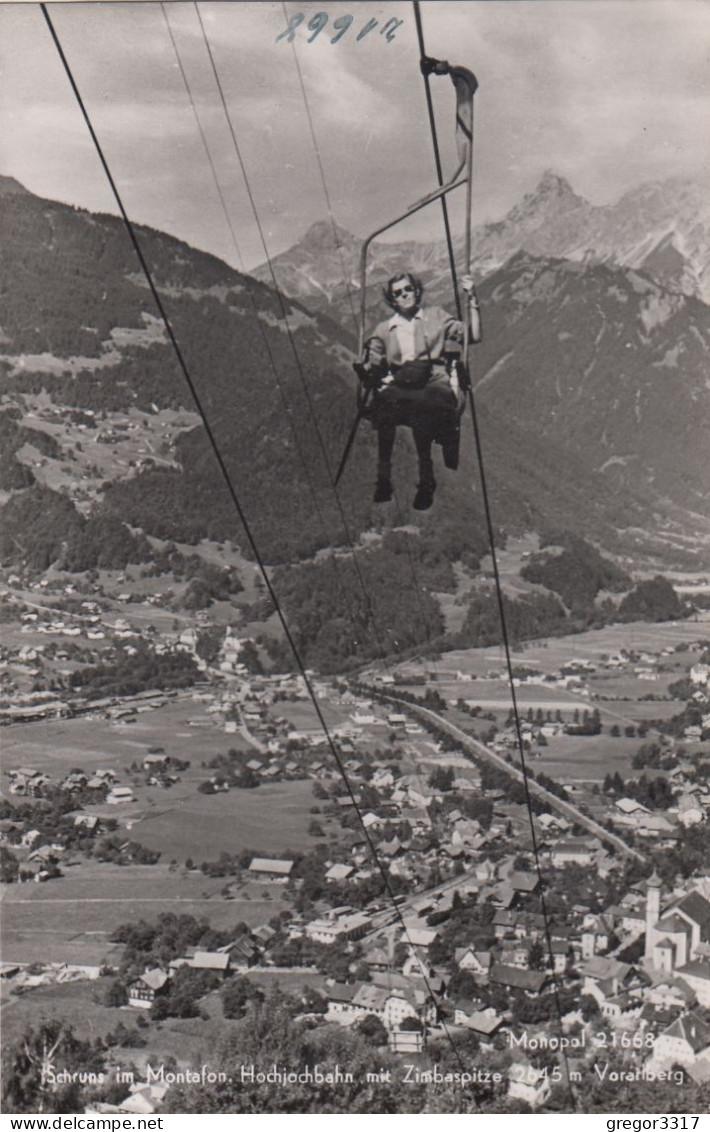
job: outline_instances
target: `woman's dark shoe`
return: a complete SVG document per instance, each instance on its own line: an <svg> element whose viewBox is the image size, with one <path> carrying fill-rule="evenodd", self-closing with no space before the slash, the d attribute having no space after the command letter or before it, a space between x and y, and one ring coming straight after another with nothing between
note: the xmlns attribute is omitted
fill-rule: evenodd
<svg viewBox="0 0 710 1132"><path fill-rule="evenodd" d="M378 477L373 497L373 503L377 504L391 501L393 497L392 485L389 478L382 477Z"/></svg>
<svg viewBox="0 0 710 1132"><path fill-rule="evenodd" d="M413 504L413 509L420 511L424 511L430 509L433 503L436 484L433 479L428 479L420 482L417 487L417 492Z"/></svg>

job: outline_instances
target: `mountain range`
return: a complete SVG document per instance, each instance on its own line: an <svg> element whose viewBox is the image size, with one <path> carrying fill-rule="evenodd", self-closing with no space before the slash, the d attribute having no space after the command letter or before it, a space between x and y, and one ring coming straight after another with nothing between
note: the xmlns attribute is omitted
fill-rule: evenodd
<svg viewBox="0 0 710 1132"><path fill-rule="evenodd" d="M627 267L517 251L480 284L486 334L474 355L474 384L494 521L499 532L570 530L615 553L699 564L697 533L707 531L706 493L707 383L710 307ZM32 464L39 483L55 489L70 460L83 472L64 493L87 512L107 514L157 539L185 542L229 539L251 554L121 221L37 197L9 178L0 179L1 268L0 371L5 406L19 413L17 430L30 427L51 434L55 446ZM285 567L295 561L406 524L409 554L424 586L444 563L480 561L487 550L476 457L469 420L465 420L460 472L441 472L435 509L422 516L408 509L416 474L412 446L406 434L397 443L397 504L379 509L370 503L375 459L373 432L362 426L337 497L331 481L353 417L353 335L313 301L310 308L173 237L139 226L138 235L263 557ZM152 415L163 423L172 412L183 422L154 458L114 461L110 475L96 476L98 455L113 452L127 429L155 455ZM55 422L94 413L83 450ZM326 290L335 263L324 236L324 252L311 269ZM19 499L23 478L9 475L5 498ZM27 433L15 442L11 458L27 462ZM373 564L380 586L387 562Z"/></svg>
<svg viewBox="0 0 710 1132"><path fill-rule="evenodd" d="M710 302L710 198L702 185L679 177L638 186L612 204L596 206L577 195L565 179L548 169L537 186L501 220L476 226L472 235L472 268L479 279L500 267L521 249L532 255L634 268L647 274L663 286ZM359 312L358 258L362 240L327 220L313 224L294 246L253 271L256 278L271 284L274 278L284 293L310 307L337 317L344 325L353 326L353 308ZM430 243L411 241L400 243L373 242L368 281L368 311L378 305L382 282L398 271L411 270L425 278L429 300L451 306L452 297L447 250L443 241ZM463 269L463 238L454 243L458 268ZM373 217L373 229L381 218Z"/></svg>

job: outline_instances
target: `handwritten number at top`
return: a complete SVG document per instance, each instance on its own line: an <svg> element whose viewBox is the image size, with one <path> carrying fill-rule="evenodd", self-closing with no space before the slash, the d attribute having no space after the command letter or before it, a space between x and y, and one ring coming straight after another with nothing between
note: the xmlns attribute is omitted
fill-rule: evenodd
<svg viewBox="0 0 710 1132"><path fill-rule="evenodd" d="M307 38L307 43L313 43L324 29L329 19L328 13L324 11L318 11L312 16L307 25L307 31L312 32ZM304 14L299 12L292 16L286 29L276 37L276 43L283 39L290 43L294 41L296 34L296 30L304 21ZM330 38L330 43L335 44L345 35L353 22L353 15L346 14L334 19L332 26L338 33ZM392 17L380 29L379 36L384 36L387 42L392 42L398 27L402 25L403 21ZM368 21L357 34L356 41L360 41L377 27L379 21L373 18Z"/></svg>

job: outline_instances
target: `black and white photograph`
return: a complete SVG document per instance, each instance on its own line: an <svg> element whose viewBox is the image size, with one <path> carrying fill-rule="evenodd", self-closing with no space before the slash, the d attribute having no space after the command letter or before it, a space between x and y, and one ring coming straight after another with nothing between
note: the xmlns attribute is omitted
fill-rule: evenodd
<svg viewBox="0 0 710 1132"><path fill-rule="evenodd" d="M577 1116L601 1129L700 1129L710 1103L710 11L708 0L55 0L0 3L0 805L2 1113L82 1117L82 1128L176 1129L180 1116L334 1114L473 1115L487 1128L519 1128L530 1114Z"/></svg>

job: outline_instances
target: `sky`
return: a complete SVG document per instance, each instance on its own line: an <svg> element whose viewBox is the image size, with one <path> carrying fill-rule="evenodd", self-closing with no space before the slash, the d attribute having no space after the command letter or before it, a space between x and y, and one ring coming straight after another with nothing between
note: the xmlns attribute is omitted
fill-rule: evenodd
<svg viewBox="0 0 710 1132"><path fill-rule="evenodd" d="M292 245L313 222L330 218L356 235L365 235L402 211L436 184L412 6L399 0L314 3L233 0L158 4L134 0L122 3L49 3L51 17L131 219L164 230L247 270ZM499 219L550 169L568 179L575 191L596 205L611 202L636 185L677 175L710 182L710 1L692 0L424 0L421 7L427 53L473 69L480 85L475 98L474 224ZM118 210L38 4L0 2L0 170L40 195L99 211ZM453 87L448 77L431 79L445 172L455 167ZM391 238L440 239L440 209L433 205L393 233ZM211 68L206 41L212 53L229 111L235 146ZM304 14L290 41L280 34L299 12ZM463 230L462 199L452 206L455 230ZM337 43L330 42L344 27L346 15L354 17ZM362 39L356 36L372 19L378 22ZM388 37L381 33L387 21L399 22ZM202 127L214 169L210 165L197 121Z"/></svg>

